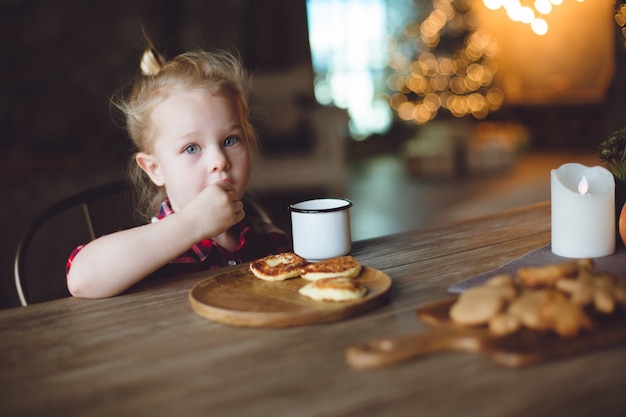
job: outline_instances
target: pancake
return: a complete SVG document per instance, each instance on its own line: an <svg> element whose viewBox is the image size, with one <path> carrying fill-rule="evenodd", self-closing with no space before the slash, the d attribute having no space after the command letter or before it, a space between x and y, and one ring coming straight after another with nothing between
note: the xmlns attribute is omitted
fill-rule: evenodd
<svg viewBox="0 0 626 417"><path fill-rule="evenodd" d="M313 281L304 286L299 289L299 294L318 301L329 301L338 302L358 299L364 297L367 292L367 288L353 279L344 277L337 278L324 278Z"/></svg>
<svg viewBox="0 0 626 417"><path fill-rule="evenodd" d="M343 256L307 264L301 268L301 277L311 281L328 278L336 278L340 277L349 278L354 278L358 276L362 268L359 262L351 256Z"/></svg>
<svg viewBox="0 0 626 417"><path fill-rule="evenodd" d="M278 254L266 256L250 263L250 269L257 278L267 281L281 281L300 276L301 270L308 262L303 258L291 252L287 252Z"/></svg>

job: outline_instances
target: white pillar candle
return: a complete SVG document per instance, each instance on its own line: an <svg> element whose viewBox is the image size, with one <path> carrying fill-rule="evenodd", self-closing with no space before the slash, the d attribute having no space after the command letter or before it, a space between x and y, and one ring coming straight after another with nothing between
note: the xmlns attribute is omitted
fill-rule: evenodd
<svg viewBox="0 0 626 417"><path fill-rule="evenodd" d="M609 171L602 167L589 167L576 163L568 163L551 172L551 190L552 252L560 256L572 258L589 258L606 256L614 253L616 232L615 217L615 184L613 176Z"/></svg>

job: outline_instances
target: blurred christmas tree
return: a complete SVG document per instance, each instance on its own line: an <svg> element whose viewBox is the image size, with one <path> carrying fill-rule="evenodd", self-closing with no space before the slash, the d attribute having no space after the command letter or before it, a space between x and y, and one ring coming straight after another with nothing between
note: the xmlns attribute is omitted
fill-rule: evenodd
<svg viewBox="0 0 626 417"><path fill-rule="evenodd" d="M442 111L459 118L470 114L477 119L483 119L490 113L500 108L503 101L503 92L492 84L497 68L495 60L499 50L498 44L492 37L478 29L476 19L470 8L470 0L433 0L415 3L416 18L410 20L403 25L403 30L392 39L389 67L391 72L386 83L391 91L390 104L402 120L423 124L433 119Z"/></svg>

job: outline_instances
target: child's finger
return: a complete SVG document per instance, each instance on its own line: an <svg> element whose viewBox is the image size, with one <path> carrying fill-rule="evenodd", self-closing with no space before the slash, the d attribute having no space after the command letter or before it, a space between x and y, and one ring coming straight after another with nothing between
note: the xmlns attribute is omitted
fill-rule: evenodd
<svg viewBox="0 0 626 417"><path fill-rule="evenodd" d="M230 182L225 180L224 181L220 181L216 183L215 184L225 191L228 192L232 193L236 193L236 189L234 185Z"/></svg>

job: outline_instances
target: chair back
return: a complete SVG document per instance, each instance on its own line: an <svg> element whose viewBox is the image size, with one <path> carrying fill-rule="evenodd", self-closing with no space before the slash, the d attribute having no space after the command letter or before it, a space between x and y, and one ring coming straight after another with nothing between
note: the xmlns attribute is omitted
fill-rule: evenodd
<svg viewBox="0 0 626 417"><path fill-rule="evenodd" d="M14 262L14 277L19 299L23 306L34 303L70 296L66 283L65 271L67 259L74 248L81 244L85 244L99 236L132 227L137 224L131 189L123 180L89 189L66 198L51 206L37 217L18 244Z"/></svg>

